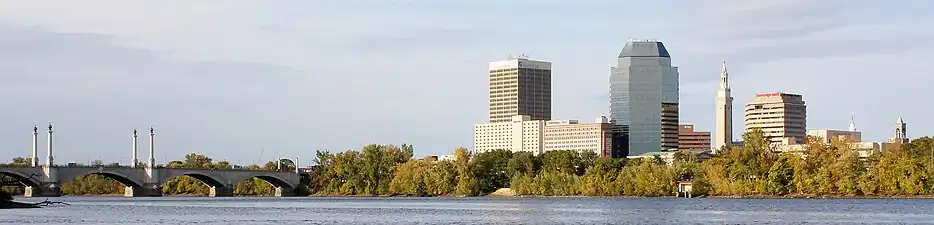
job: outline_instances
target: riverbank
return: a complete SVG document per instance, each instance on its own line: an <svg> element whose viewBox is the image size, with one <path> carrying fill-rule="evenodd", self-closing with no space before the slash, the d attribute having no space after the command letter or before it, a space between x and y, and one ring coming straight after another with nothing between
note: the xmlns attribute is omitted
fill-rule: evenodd
<svg viewBox="0 0 934 225"><path fill-rule="evenodd" d="M788 195L741 195L719 196L702 196L705 198L740 199L934 199L934 195L823 195L801 194L792 194Z"/></svg>
<svg viewBox="0 0 934 225"><path fill-rule="evenodd" d="M731 199L934 199L934 195L833 195L790 194L788 195L736 195L712 196L708 195L696 196L693 198ZM674 196L601 196L575 195L566 196L542 195L518 195L509 188L500 188L493 192L481 196L492 197L521 198L535 197L546 198L678 198ZM419 197L417 196L395 195L345 195L323 194L315 194L307 196L294 196L299 198L304 197L322 197L326 198L331 197L369 198L392 197ZM104 195L69 195L64 197L122 197L122 194L106 194ZM204 195L166 195L163 197L207 197ZM425 196L428 197L465 197L467 196L446 195L441 196ZM236 196L239 197L272 197L270 196ZM0 198L0 202L4 201Z"/></svg>

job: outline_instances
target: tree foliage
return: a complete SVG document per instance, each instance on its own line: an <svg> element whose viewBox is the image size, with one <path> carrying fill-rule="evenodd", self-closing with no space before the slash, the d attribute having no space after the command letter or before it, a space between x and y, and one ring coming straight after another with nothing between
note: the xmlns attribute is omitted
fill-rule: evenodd
<svg viewBox="0 0 934 225"><path fill-rule="evenodd" d="M723 148L712 159L702 162L693 151L682 151L674 154L673 161L667 163L659 157L634 159L615 159L599 156L591 152L552 151L537 155L527 152L511 152L503 150L472 152L464 148L454 149L454 160L413 159L414 149L411 145L367 145L360 149L341 152L318 151L314 160L315 166L308 184L311 194L330 195L475 196L488 194L502 188L508 188L520 195L657 196L674 195L679 180L692 180L694 196L711 195L731 196L742 195L847 196L934 195L934 181L928 178L934 175L934 138L922 137L895 148L869 152L862 157L857 146L844 140L833 140L830 144L808 137L804 151L779 153L774 151L761 131L753 130L743 135L745 146ZM66 193L75 195L122 194L121 184L104 176L91 174L62 186ZM208 193L208 186L192 177L182 176L165 182L163 192L168 195L203 195ZM169 162L165 166L171 168L187 168L216 169L242 168L223 161L215 162L205 155L189 154L182 160ZM233 192L238 195L271 195L275 190L263 180L255 178L241 182ZM244 168L254 170L293 170L295 165L291 160L281 159L258 165L250 165ZM29 166L29 159L17 158L7 166Z"/></svg>

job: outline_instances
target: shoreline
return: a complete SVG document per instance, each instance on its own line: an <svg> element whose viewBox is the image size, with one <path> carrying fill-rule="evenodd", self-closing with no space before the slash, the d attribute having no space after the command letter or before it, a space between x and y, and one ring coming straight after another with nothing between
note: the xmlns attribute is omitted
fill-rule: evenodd
<svg viewBox="0 0 934 225"><path fill-rule="evenodd" d="M419 196L397 195L347 195L325 194L315 194L304 196L291 196L287 198L301 198L305 197L312 198L460 198L481 197L504 198L683 198L672 195L670 196L601 196L576 195L516 195L510 190L498 190L494 192L477 196L460 196L451 194L438 196ZM708 195L696 196L692 198L724 199L934 199L934 195L833 195L793 194L786 195ZM123 197L123 194L105 194L103 195L66 195L60 197ZM161 197L208 197L204 195L165 195ZM231 196L234 197L273 197L271 196L254 195L256 196ZM14 198L26 198L22 195L13 195Z"/></svg>
<svg viewBox="0 0 934 225"><path fill-rule="evenodd" d="M698 198L730 199L934 199L934 195L819 195L796 194L792 195L739 195L717 196L711 196L695 197Z"/></svg>

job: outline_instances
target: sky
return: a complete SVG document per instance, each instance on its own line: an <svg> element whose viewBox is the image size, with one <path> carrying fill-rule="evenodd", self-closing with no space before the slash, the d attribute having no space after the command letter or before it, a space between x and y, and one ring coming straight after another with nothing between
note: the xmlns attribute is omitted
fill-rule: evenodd
<svg viewBox="0 0 934 225"><path fill-rule="evenodd" d="M32 125L40 125L40 158L45 159L45 126L53 122L55 163L99 161L129 163L132 129L141 129L140 159L148 158L148 126L156 130L156 157L158 163L179 159L191 151L239 164L269 161L276 157L299 158L299 164L306 165L316 150L341 151L360 148L366 144L414 144L417 156L451 153L457 146L472 148L473 124L486 122L488 115L488 63L519 54L553 63L553 118L589 121L608 113L608 72L627 39L656 39L664 42L680 72L680 120L701 130L713 130L716 92L722 60L728 63L733 95L736 138L743 126L741 109L756 93L783 92L802 94L808 106L808 129L846 129L853 113L864 140L883 141L892 136L896 119L903 116L910 138L934 134L931 105L934 62L934 28L933 1L813 0L672 0L646 1L468 0L226 1L144 0L34 1L0 0L0 97L0 160L30 155Z"/></svg>

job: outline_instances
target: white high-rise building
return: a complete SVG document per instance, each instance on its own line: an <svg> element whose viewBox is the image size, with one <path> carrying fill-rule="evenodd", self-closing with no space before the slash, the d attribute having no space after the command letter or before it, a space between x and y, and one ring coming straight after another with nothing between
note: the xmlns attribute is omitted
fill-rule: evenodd
<svg viewBox="0 0 934 225"><path fill-rule="evenodd" d="M716 153L720 148L727 147L732 144L732 112L733 98L731 95L731 90L729 85L727 68L726 66L726 62L724 61L722 66L720 84L716 100L716 117L715 132L716 138L713 152Z"/></svg>
<svg viewBox="0 0 934 225"><path fill-rule="evenodd" d="M745 133L758 129L774 144L781 144L785 145L802 144L807 136L806 124L806 104L801 95L777 92L775 93L767 93L757 94L753 101L747 104L745 108Z"/></svg>

